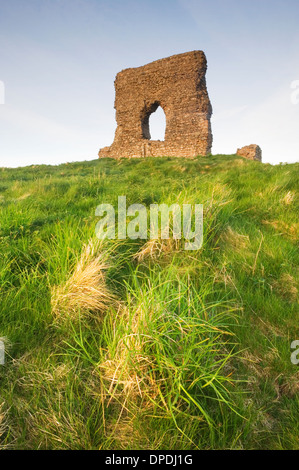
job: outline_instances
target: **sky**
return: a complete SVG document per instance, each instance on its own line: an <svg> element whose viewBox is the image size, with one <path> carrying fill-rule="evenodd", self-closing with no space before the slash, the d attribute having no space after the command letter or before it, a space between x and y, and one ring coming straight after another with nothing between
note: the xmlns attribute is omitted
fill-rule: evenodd
<svg viewBox="0 0 299 470"><path fill-rule="evenodd" d="M254 143L262 147L263 161L273 164L299 161L299 0L8 0L0 0L0 167L13 167L37 164L50 164L95 159L100 148L112 144L116 127L114 104L114 80L117 73L125 68L142 66L154 60L193 50L204 50L208 61L207 85L212 107L213 154L232 154L240 147ZM157 138L164 125L162 112L156 111L151 120L152 138Z"/></svg>

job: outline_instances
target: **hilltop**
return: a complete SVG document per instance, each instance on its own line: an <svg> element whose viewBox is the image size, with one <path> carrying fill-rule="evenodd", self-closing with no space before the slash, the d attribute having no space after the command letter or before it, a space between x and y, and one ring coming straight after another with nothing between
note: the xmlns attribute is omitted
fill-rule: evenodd
<svg viewBox="0 0 299 470"><path fill-rule="evenodd" d="M232 156L219 156L188 158L103 159L90 162L0 170L0 334L6 345L6 364L0 368L0 444L4 448L33 449L299 449L299 367L291 362L291 342L299 339L298 284L299 280L298 225L299 199L298 194L299 164L269 165ZM117 206L117 197L126 194L128 204L204 204L204 240L201 250L185 251L177 240L110 240L100 243L95 236L95 209L101 202Z"/></svg>

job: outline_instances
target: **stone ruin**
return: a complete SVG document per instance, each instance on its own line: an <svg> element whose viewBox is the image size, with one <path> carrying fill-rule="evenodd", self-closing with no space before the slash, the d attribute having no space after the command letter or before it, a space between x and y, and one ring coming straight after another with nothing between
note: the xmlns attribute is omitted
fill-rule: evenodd
<svg viewBox="0 0 299 470"><path fill-rule="evenodd" d="M262 161L262 152L261 148L257 145L256 144L253 144L249 145L237 150L237 155L245 158L251 160L255 160Z"/></svg>
<svg viewBox="0 0 299 470"><path fill-rule="evenodd" d="M126 69L117 74L115 81L115 103L117 127L114 140L111 146L100 149L99 158L106 157L118 158L125 157L172 156L192 157L211 154L212 136L210 119L212 114L212 109L207 90L205 77L207 68L207 61L203 51L193 51L158 60L141 67ZM156 111L159 106L163 109L166 117L165 141L151 140L149 125L150 115Z"/></svg>

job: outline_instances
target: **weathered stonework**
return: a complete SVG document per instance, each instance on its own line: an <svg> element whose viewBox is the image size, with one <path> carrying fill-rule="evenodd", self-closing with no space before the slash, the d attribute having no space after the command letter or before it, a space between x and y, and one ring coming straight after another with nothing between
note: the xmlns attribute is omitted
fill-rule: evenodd
<svg viewBox="0 0 299 470"><path fill-rule="evenodd" d="M258 145L252 144L253 145L246 146L242 148L237 150L237 155L240 156L241 156L250 160L255 160L262 161L262 151L260 147Z"/></svg>
<svg viewBox="0 0 299 470"><path fill-rule="evenodd" d="M115 103L117 127L113 144L100 150L99 157L110 157L114 158L127 157L156 156L175 156L190 157L211 154L212 138L210 119L212 114L212 110L206 86L205 76L207 68L207 63L205 55L202 51L194 51L173 56L153 62L142 67L126 69L117 74L115 82ZM156 141L150 140L149 117L160 105L164 111L166 118L165 141Z"/></svg>

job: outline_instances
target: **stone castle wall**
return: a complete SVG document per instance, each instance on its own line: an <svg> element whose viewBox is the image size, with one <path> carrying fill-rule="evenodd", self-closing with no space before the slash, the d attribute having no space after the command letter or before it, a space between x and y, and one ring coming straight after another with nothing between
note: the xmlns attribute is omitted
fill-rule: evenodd
<svg viewBox="0 0 299 470"><path fill-rule="evenodd" d="M250 160L255 160L262 161L262 152L261 148L257 145L256 144L252 144L239 149L238 149L236 154L239 156L241 156Z"/></svg>
<svg viewBox="0 0 299 470"><path fill-rule="evenodd" d="M177 156L188 157L211 154L212 136L210 120L212 113L212 109L207 90L205 77L207 68L207 63L205 55L202 51L194 51L173 56L153 62L142 67L126 69L117 74L115 82L115 103L117 127L113 144L100 150L99 157L110 157L114 158L127 157L158 156ZM164 111L166 118L165 141L150 141L149 117L160 105Z"/></svg>

